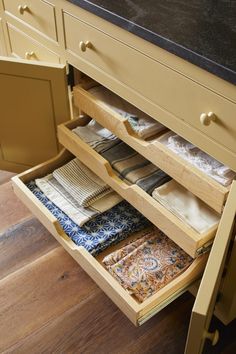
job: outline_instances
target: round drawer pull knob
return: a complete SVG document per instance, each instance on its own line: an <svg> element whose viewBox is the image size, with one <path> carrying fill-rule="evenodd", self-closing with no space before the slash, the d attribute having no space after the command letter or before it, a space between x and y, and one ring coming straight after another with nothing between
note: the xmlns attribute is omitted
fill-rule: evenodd
<svg viewBox="0 0 236 354"><path fill-rule="evenodd" d="M92 48L92 43L89 41L83 42L85 41L80 41L79 46L81 51L84 52L85 52L87 48Z"/></svg>
<svg viewBox="0 0 236 354"><path fill-rule="evenodd" d="M204 338L208 339L212 342L212 346L215 346L217 343L219 339L219 331L216 329L215 331L211 333L212 332L207 332L207 330L204 334Z"/></svg>
<svg viewBox="0 0 236 354"><path fill-rule="evenodd" d="M216 121L216 115L212 112L207 113L209 114L205 113L202 113L200 117L200 121L202 125L206 126L211 125L209 124L213 121Z"/></svg>
<svg viewBox="0 0 236 354"><path fill-rule="evenodd" d="M31 51L32 52L27 52L25 53L25 57L26 59L30 59L35 56L35 52Z"/></svg>
<svg viewBox="0 0 236 354"><path fill-rule="evenodd" d="M19 5L18 8L19 13L23 15L25 11L28 11L29 9L27 5Z"/></svg>

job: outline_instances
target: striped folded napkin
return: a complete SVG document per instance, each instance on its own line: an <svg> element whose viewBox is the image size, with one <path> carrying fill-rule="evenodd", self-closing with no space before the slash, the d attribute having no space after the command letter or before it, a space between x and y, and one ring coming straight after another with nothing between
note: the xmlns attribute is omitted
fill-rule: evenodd
<svg viewBox="0 0 236 354"><path fill-rule="evenodd" d="M94 120L92 120L85 126L78 126L77 128L73 129L73 132L77 135L85 142L89 145L96 151L99 153L106 149L107 149L118 143L120 140L113 134L107 129L103 127L98 123Z"/></svg>
<svg viewBox="0 0 236 354"><path fill-rule="evenodd" d="M166 129L163 125L152 118L134 106L106 88L102 86L97 86L90 89L89 92L98 99L107 105L111 109L122 116L124 118L128 120L132 128L142 139L146 139Z"/></svg>
<svg viewBox="0 0 236 354"><path fill-rule="evenodd" d="M106 195L100 199L96 201L87 208L82 207L73 197L71 194L66 191L58 181L54 178L52 174L50 174L42 178L36 179L35 182L38 188L45 194L47 198L51 201L59 208L74 222L78 225L81 226L96 216L108 210L116 205L124 199L114 191Z"/></svg>
<svg viewBox="0 0 236 354"><path fill-rule="evenodd" d="M57 169L53 172L53 176L64 188L68 193L72 195L74 199L78 202L78 204L84 207L88 207L96 201L108 194L112 192L112 189L102 180L81 162L76 158L65 165Z"/></svg>
<svg viewBox="0 0 236 354"><path fill-rule="evenodd" d="M101 153L102 156L110 163L112 167L118 174L120 178L124 180L129 184L136 184L145 191L150 194L157 187L170 180L170 177L156 166L139 154L128 145L123 142L121 142Z"/></svg>

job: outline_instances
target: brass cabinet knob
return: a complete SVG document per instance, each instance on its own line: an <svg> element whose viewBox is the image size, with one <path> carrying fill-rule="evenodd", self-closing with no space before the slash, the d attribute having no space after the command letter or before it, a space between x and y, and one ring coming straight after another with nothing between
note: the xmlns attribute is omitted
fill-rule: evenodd
<svg viewBox="0 0 236 354"><path fill-rule="evenodd" d="M25 52L25 59L30 59L35 56L35 52L31 51L32 52Z"/></svg>
<svg viewBox="0 0 236 354"><path fill-rule="evenodd" d="M212 346L216 345L219 339L219 332L220 331L216 330L213 332L209 332L205 331L204 336L204 338L208 339L212 342Z"/></svg>
<svg viewBox="0 0 236 354"><path fill-rule="evenodd" d="M80 41L79 46L81 51L84 52L85 52L87 48L92 48L92 43L89 41L83 42L85 41Z"/></svg>
<svg viewBox="0 0 236 354"><path fill-rule="evenodd" d="M212 112L208 112L210 113L202 113L200 117L200 121L202 125L206 126L210 125L210 124L212 121L216 121L216 115Z"/></svg>
<svg viewBox="0 0 236 354"><path fill-rule="evenodd" d="M19 5L18 8L18 10L20 14L24 14L25 11L29 11L29 9L27 5Z"/></svg>

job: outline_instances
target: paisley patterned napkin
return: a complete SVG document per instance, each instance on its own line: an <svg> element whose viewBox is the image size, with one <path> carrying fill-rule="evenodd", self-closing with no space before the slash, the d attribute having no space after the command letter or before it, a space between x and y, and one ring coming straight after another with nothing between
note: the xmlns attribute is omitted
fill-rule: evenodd
<svg viewBox="0 0 236 354"><path fill-rule="evenodd" d="M133 295L141 302L148 298L173 280L191 265L193 259L159 230L157 228L153 228L141 238L117 251L108 256L103 260L109 271L129 293ZM113 262L119 260L115 263Z"/></svg>

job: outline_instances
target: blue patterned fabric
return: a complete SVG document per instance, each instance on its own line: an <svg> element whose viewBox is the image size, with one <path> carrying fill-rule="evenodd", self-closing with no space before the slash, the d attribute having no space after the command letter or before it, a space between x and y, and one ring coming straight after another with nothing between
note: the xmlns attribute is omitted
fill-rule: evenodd
<svg viewBox="0 0 236 354"><path fill-rule="evenodd" d="M126 238L128 235L143 229L151 223L146 218L127 202L123 201L111 209L99 215L85 224L81 228L76 224L46 197L44 193L37 187L34 181L30 181L27 186L31 191L45 206L57 219L65 232L77 245L82 246L93 255L97 255L97 254L113 244L117 243Z"/></svg>

